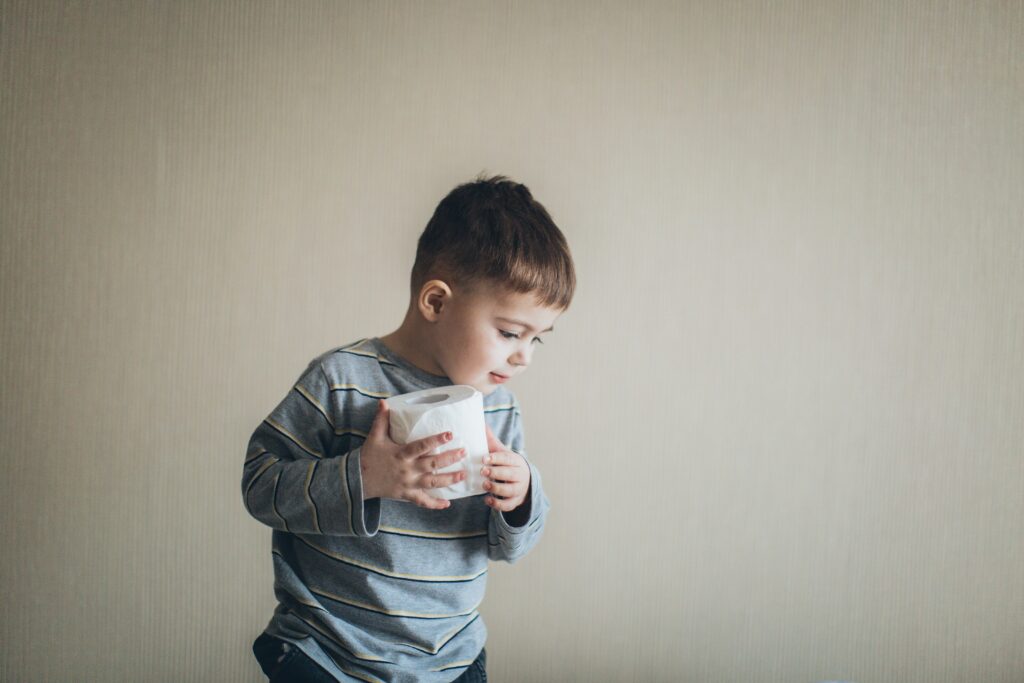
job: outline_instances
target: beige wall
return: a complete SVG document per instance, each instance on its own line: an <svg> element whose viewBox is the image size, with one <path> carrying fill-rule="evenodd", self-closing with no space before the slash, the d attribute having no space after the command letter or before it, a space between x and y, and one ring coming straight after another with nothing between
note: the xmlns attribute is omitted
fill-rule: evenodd
<svg viewBox="0 0 1024 683"><path fill-rule="evenodd" d="M524 406L531 455L544 473L553 508L545 540L522 564L494 567L485 608L494 681L708 681L1007 682L1024 680L1024 125L1024 3L991 3L476 3L0 2L0 7L0 108L2 560L1 678L5 681L257 681L249 645L272 611L269 532L244 513L238 487L246 439L315 353L398 325L416 237L442 194L484 169L526 181L562 227L574 249L580 281L579 297L516 390Z"/></svg>

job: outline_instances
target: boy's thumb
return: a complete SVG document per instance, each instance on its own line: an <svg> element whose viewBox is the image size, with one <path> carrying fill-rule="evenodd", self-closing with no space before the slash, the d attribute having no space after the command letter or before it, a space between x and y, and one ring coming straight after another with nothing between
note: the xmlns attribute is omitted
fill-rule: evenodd
<svg viewBox="0 0 1024 683"><path fill-rule="evenodd" d="M387 407L385 402L383 399L379 399L371 430L378 432L382 429L386 429L387 421L386 417Z"/></svg>
<svg viewBox="0 0 1024 683"><path fill-rule="evenodd" d="M494 452L504 450L505 448L504 444L494 435L489 426L485 422L485 428L489 452Z"/></svg>

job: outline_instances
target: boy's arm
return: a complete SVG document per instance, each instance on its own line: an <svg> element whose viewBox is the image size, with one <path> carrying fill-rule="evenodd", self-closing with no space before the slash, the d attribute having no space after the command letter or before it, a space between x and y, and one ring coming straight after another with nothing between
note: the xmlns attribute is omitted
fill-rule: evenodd
<svg viewBox="0 0 1024 683"><path fill-rule="evenodd" d="M357 536L372 536L378 531L380 513L379 499L364 500L360 469L361 447L339 455L334 454L337 435L329 409L330 385L319 362L313 362L306 370L286 397L256 429L249 442L241 483L243 503L253 517L272 528L296 533Z"/></svg>
<svg viewBox="0 0 1024 683"><path fill-rule="evenodd" d="M527 460L524 454L524 440L520 415L516 409L512 414L511 437L507 448L522 458L529 470L529 487L524 500L516 509L506 512L491 508L488 529L488 555L491 560L500 560L513 563L529 552L540 539L550 503L544 493L539 472L535 466Z"/></svg>

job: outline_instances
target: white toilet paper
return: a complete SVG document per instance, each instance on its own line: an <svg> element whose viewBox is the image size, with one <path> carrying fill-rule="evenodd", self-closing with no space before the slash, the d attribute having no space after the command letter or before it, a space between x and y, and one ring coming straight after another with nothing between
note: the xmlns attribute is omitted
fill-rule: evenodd
<svg viewBox="0 0 1024 683"><path fill-rule="evenodd" d="M432 452L438 453L461 448L466 448L466 458L437 472L445 473L464 470L466 475L462 481L446 487L427 490L430 495L450 500L484 493L483 484L486 479L480 472L483 465L483 458L488 452L483 409L483 395L473 387L466 385L454 385L445 387L433 388L390 397L386 400L390 413L390 437L396 442L402 444L448 431L452 432L453 439Z"/></svg>

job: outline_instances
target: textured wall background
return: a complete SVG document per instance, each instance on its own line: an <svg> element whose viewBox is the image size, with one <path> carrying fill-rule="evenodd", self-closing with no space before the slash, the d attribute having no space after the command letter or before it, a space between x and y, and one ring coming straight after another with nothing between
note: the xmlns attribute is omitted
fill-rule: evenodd
<svg viewBox="0 0 1024 683"><path fill-rule="evenodd" d="M0 677L6 681L257 681L249 647L272 611L269 533L243 512L238 485L246 440L315 353L393 328L401 321L416 238L440 197L484 169L525 181L562 226L574 248L580 275L579 297L519 385L532 457L543 471L554 507L544 543L516 567L495 567L486 604L492 677L498 681L1024 681L1024 5L1020 2L473 3L69 2L0 0L0 318L2 586Z"/></svg>

